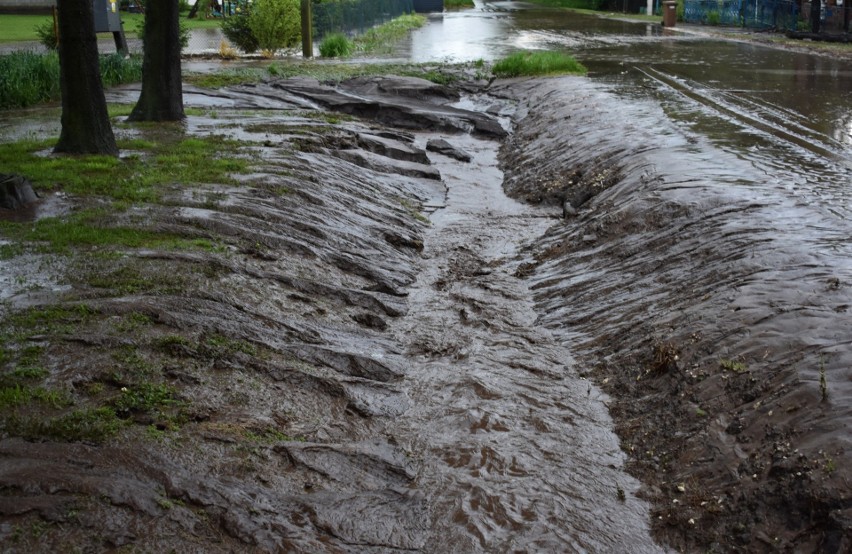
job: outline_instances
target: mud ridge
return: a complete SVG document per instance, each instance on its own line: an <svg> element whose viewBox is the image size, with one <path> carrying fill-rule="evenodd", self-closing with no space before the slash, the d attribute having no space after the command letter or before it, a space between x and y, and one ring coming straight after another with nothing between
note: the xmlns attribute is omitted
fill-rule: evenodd
<svg viewBox="0 0 852 554"><path fill-rule="evenodd" d="M849 364L852 360L845 338L849 334L850 272L847 247L840 254L833 244L848 229L848 222L820 203L803 203L771 177L707 143L698 147L649 102L624 103L594 83L579 79L556 79L506 87L505 93L521 102L515 132L502 152L508 193L535 203L570 204L574 209L529 251L536 260L517 271L536 290L536 308L542 321L591 366L587 374L615 398L611 409L632 473L645 482L643 496L653 503L652 521L657 538L679 549L710 551L846 551L852 544L849 510Z"/></svg>

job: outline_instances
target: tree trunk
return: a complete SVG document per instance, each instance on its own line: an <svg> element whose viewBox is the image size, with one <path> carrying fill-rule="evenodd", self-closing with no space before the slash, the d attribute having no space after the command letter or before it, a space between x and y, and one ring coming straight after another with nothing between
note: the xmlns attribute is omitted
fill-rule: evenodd
<svg viewBox="0 0 852 554"><path fill-rule="evenodd" d="M76 154L95 154L118 155L118 150L109 120L101 78L94 22L92 0L58 0L59 37L60 82L62 102L61 131L59 141L54 148L54 152Z"/></svg>
<svg viewBox="0 0 852 554"><path fill-rule="evenodd" d="M821 0L811 0L810 21L811 19L811 32L817 35L820 31L821 17Z"/></svg>
<svg viewBox="0 0 852 554"><path fill-rule="evenodd" d="M183 107L180 56L181 51L179 21L179 3L175 0L147 0L146 5L144 31L143 77L141 95L127 121L178 121L185 117Z"/></svg>

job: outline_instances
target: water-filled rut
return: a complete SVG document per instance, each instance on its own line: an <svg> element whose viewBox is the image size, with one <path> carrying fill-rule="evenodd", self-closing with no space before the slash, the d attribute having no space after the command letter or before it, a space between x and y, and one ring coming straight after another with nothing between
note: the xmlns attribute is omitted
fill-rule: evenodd
<svg viewBox="0 0 852 554"><path fill-rule="evenodd" d="M578 367L568 349L556 342L550 332L538 325L530 289L515 273L520 262L519 247L537 238L555 221L556 210L526 206L505 197L496 158L496 142L454 139L474 157L472 165L450 160L435 160L447 186L446 204L431 215L432 226L426 231L421 269L409 295L409 313L394 326L395 335L406 347L411 366L403 382L413 405L399 420L400 430L423 465L415 483L427 494L432 512L428 552L613 551L630 544L633 552L657 551L648 534L646 504L633 496L638 484L620 469L624 460L599 388L580 378Z"/></svg>

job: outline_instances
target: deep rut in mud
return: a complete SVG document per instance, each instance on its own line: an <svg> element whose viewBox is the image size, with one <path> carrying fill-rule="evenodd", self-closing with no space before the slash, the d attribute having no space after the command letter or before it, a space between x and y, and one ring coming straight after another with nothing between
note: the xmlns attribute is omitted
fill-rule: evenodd
<svg viewBox="0 0 852 554"><path fill-rule="evenodd" d="M453 161L436 162L448 187L446 204L431 215L432 226L425 234L423 260L418 278L410 290L408 315L393 326L395 337L406 346L411 365L403 382L413 406L399 418L399 433L423 465L415 483L428 497L432 515L427 552L518 552L615 551L629 543L633 552L657 551L647 532L647 506L632 494L639 484L620 470L624 459L598 388L580 378L571 353L537 323L530 289L513 274L522 261L517 252L523 244L539 237L554 222L555 209L528 207L506 197L502 190L502 174L496 167L496 143L466 139L462 149L474 154L472 167Z"/></svg>

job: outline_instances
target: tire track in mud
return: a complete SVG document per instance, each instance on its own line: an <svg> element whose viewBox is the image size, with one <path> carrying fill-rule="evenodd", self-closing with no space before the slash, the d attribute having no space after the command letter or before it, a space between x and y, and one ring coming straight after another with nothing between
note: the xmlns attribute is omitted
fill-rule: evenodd
<svg viewBox="0 0 852 554"><path fill-rule="evenodd" d="M524 242L536 239L552 224L554 212L519 204L503 195L494 143L458 136L449 139L475 155L472 167L432 156L448 187L447 204L432 215L432 228L427 232L421 272L409 295L409 313L392 328L399 341L405 345L411 363L403 383L413 405L398 421L397 439L418 458L420 469L415 485L426 495L431 508L431 530L423 550L433 552L578 551L615 551L630 543L632 552L652 552L660 550L649 537L647 504L633 496L639 484L621 470L624 459L600 391L578 376L571 353L536 323L532 296L525 283L513 275L521 260L517 252Z"/></svg>

